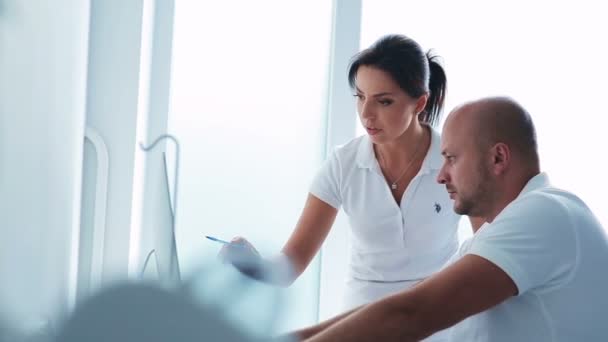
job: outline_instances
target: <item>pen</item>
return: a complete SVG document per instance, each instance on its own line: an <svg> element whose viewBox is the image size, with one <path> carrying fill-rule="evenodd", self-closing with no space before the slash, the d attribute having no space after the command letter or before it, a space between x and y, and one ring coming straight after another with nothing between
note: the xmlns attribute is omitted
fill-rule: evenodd
<svg viewBox="0 0 608 342"><path fill-rule="evenodd" d="M224 244L233 246L242 247L246 247L242 244L237 242L235 243L226 241L221 239L206 235L205 237L210 240L213 241Z"/></svg>
<svg viewBox="0 0 608 342"><path fill-rule="evenodd" d="M206 235L205 237L210 240L221 243L226 244L230 244L230 242L220 239L210 236L208 236Z"/></svg>

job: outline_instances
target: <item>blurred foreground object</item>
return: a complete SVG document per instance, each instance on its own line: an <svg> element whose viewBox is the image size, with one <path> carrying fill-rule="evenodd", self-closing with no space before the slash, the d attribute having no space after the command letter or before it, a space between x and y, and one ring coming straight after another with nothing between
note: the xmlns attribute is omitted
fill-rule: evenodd
<svg viewBox="0 0 608 342"><path fill-rule="evenodd" d="M163 341L253 341L244 332L234 327L214 311L199 305L183 296L165 290L151 284L127 284L114 287L100 293L78 308L67 322L57 337L57 341L67 342L86 341L144 341L148 342Z"/></svg>
<svg viewBox="0 0 608 342"><path fill-rule="evenodd" d="M246 277L231 268L210 266L192 275L179 289L173 290L163 288L159 284L147 282L120 284L103 290L76 308L72 315L64 323L56 337L56 342L140 341L144 342L177 341L183 342L198 341L266 341L273 340L282 300L280 290L276 288Z"/></svg>

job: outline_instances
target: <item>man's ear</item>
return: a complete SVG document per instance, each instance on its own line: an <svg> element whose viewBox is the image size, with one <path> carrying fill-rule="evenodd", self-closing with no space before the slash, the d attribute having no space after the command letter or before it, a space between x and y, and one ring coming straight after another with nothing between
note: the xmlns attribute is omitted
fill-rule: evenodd
<svg viewBox="0 0 608 342"><path fill-rule="evenodd" d="M502 174L508 168L511 159L511 155L509 146L503 143L497 143L492 147L491 152L491 156L492 160L491 161L493 173L496 175Z"/></svg>

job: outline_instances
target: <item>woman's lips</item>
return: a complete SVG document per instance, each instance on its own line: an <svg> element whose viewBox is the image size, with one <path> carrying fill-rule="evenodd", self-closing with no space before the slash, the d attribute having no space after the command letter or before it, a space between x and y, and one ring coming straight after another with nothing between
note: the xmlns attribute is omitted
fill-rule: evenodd
<svg viewBox="0 0 608 342"><path fill-rule="evenodd" d="M382 129L372 128L366 127L366 132L367 130L368 134L372 136L378 134L381 130Z"/></svg>

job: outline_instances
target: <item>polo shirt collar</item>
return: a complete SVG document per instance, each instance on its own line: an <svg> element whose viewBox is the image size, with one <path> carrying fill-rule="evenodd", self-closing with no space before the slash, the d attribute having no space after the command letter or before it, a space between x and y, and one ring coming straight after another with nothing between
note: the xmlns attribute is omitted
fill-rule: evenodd
<svg viewBox="0 0 608 342"><path fill-rule="evenodd" d="M521 191L519 195L520 196L521 196L529 192L539 189L549 187L550 185L549 179L548 175L544 172L540 172L540 173L536 175L529 180Z"/></svg>
<svg viewBox="0 0 608 342"><path fill-rule="evenodd" d="M442 166L443 162L440 149L440 134L432 128L429 127L431 134L431 142L427 153L422 164L420 172L423 173L428 173L434 170L439 170ZM360 168L379 169L379 166L374 153L373 144L368 135L364 135L357 151L357 157L356 155L357 164Z"/></svg>
<svg viewBox="0 0 608 342"><path fill-rule="evenodd" d="M531 178L526 184L520 192L516 199L508 204L507 207L508 207L516 200L520 198L527 193L540 189L545 188L550 186L549 177L545 172L540 172L540 173ZM475 233L476 234L483 230L487 225L491 225L492 223L485 222ZM501 212L494 218L493 222L495 222L498 218L502 216L504 212L506 207L501 210Z"/></svg>
<svg viewBox="0 0 608 342"><path fill-rule="evenodd" d="M421 172L429 172L441 169L443 162L443 158L441 154L441 141L440 134L436 131L433 128L429 127L431 134L431 141L429 149L421 167Z"/></svg>
<svg viewBox="0 0 608 342"><path fill-rule="evenodd" d="M357 164L360 168L366 168L371 169L376 168L378 164L374 153L373 144L367 134L362 137L361 143L359 145L356 158Z"/></svg>

